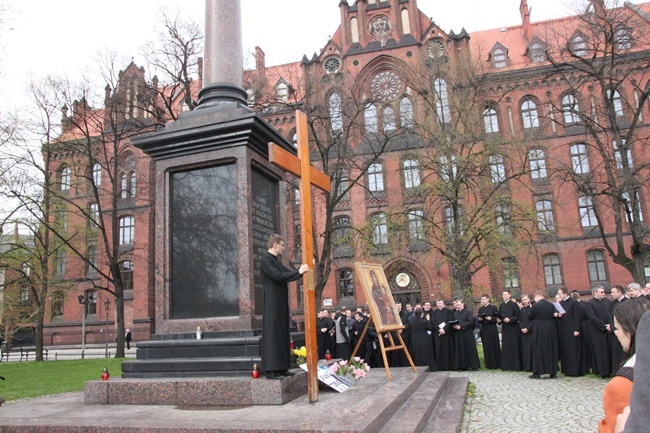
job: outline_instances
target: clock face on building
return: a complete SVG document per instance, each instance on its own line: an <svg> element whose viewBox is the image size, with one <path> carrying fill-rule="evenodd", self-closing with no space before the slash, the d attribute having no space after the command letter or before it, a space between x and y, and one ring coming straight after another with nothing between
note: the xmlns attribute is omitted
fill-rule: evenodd
<svg viewBox="0 0 650 433"><path fill-rule="evenodd" d="M396 275L395 280L396 283L399 287L403 288L409 285L410 283L410 276L406 273L403 272Z"/></svg>

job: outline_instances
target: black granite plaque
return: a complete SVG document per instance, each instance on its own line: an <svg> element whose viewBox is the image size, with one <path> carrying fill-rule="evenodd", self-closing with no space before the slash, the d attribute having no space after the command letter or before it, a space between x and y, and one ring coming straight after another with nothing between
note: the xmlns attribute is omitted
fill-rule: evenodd
<svg viewBox="0 0 650 433"><path fill-rule="evenodd" d="M255 314L261 315L263 308L263 296L262 281L260 265L260 258L267 250L267 243L269 235L274 233L278 233L278 182L265 175L258 170L253 168L251 172L252 182L251 195L252 235L254 276L253 280L254 286Z"/></svg>
<svg viewBox="0 0 650 433"><path fill-rule="evenodd" d="M172 319L178 319L239 316L238 271L237 206L238 202L235 164L229 164L171 174L171 198L170 202L171 238L170 252L171 258L170 282L171 302L170 314Z"/></svg>

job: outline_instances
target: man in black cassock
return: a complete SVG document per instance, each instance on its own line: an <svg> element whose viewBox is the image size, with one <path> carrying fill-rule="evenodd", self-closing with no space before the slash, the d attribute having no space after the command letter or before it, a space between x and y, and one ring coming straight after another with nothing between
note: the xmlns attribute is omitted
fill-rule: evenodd
<svg viewBox="0 0 650 433"><path fill-rule="evenodd" d="M578 310L578 302L570 297L568 291L565 287L558 288L558 295L560 299L560 304L565 311L559 317L560 330L559 334L560 342L560 350L561 370L564 375L569 376L581 376L586 373L581 368L582 337L581 326L582 326L580 314Z"/></svg>
<svg viewBox="0 0 650 433"><path fill-rule="evenodd" d="M460 370L477 370L480 366L474 333L474 318L470 310L466 308L462 299L456 299L454 302L455 309L452 314L452 325L454 337L454 349L455 369Z"/></svg>
<svg viewBox="0 0 650 433"><path fill-rule="evenodd" d="M570 292L570 296L576 303L574 309L579 322L581 322L582 344L581 348L580 365L579 371L585 374L589 373L591 366L591 352L590 329L591 326L588 318L586 314L586 302L582 302L580 294L577 290L573 290Z"/></svg>
<svg viewBox="0 0 650 433"><path fill-rule="evenodd" d="M481 307L479 307L477 316L480 324L480 335L483 348L485 365L486 369L496 369L500 368L501 360L501 352L499 338L499 333L497 327L497 318L495 314L497 310L496 306L490 304L490 297L486 294L481 295Z"/></svg>
<svg viewBox="0 0 650 433"><path fill-rule="evenodd" d="M450 309L446 308L445 303L441 298L436 301L436 308L432 313L433 332L436 336L434 346L436 363L439 371L450 370L454 368L454 353L452 333L452 328L449 322L451 320L452 312Z"/></svg>
<svg viewBox="0 0 650 433"><path fill-rule="evenodd" d="M329 351L334 358L335 353L332 353L332 332L335 328L335 322L330 317L328 310L324 309L319 312L316 320L317 336L318 359L324 359L327 352Z"/></svg>
<svg viewBox="0 0 650 433"><path fill-rule="evenodd" d="M302 264L298 270L290 270L282 264L279 257L285 249L284 239L280 235L271 234L268 241L268 250L259 261L263 277L262 283L263 287L264 299L262 333L262 363L267 379L280 379L293 374L288 371L291 363L290 352L290 318L287 283L296 280L309 269L307 264Z"/></svg>
<svg viewBox="0 0 650 433"><path fill-rule="evenodd" d="M532 333L532 322L529 317L530 312L532 308L529 295L522 295L521 299L522 305L520 309L520 324L522 335L522 366L524 371L532 372L532 350L533 346Z"/></svg>
<svg viewBox="0 0 650 433"><path fill-rule="evenodd" d="M597 374L604 378L611 376L612 370L610 348L610 335L613 329L610 313L611 309L610 301L606 298L605 289L601 286L597 286L592 289L592 298L586 304L586 314L589 320L590 326L591 351L592 359L591 365L593 374Z"/></svg>
<svg viewBox="0 0 650 433"><path fill-rule="evenodd" d="M610 336L610 341L612 360L612 372L617 371L625 356L625 352L619 341L612 332ZM611 319L610 323L614 323L613 319L615 308L623 302L629 300L625 296L622 286L618 285L613 285L610 293L611 299L611 304L610 313Z"/></svg>
<svg viewBox="0 0 650 433"><path fill-rule="evenodd" d="M533 305L529 315L532 325L533 346L532 353L532 374L528 377L534 379L539 379L542 374L549 374L551 378L555 378L559 367L557 363L559 347L554 312L555 314L555 308L553 304L545 299L544 293L538 290L535 294L535 304Z"/></svg>
<svg viewBox="0 0 650 433"><path fill-rule="evenodd" d="M503 301L499 307L499 313L504 317L499 319L502 326L502 350L501 369L504 370L518 371L522 370L522 338L521 329L519 325L520 309L516 302L512 301L510 291L506 289L502 293Z"/></svg>

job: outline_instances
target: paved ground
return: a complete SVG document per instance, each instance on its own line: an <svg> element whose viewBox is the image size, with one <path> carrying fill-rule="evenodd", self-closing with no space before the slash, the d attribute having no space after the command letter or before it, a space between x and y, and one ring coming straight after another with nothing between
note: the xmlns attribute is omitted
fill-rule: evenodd
<svg viewBox="0 0 650 433"><path fill-rule="evenodd" d="M451 373L455 376L468 375L470 382L470 393L463 421L463 433L583 433L592 433L597 431L597 423L603 417L602 396L607 380L591 377L571 378L558 374L558 378L553 380L549 379L533 380L528 378L529 373L519 372L480 371L465 373Z"/></svg>

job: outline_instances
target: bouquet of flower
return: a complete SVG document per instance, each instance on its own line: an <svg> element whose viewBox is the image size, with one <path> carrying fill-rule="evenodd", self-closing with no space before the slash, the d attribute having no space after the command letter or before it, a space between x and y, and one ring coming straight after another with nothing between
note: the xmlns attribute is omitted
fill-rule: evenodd
<svg viewBox="0 0 650 433"><path fill-rule="evenodd" d="M298 365L300 365L306 362L306 357L307 353L305 345L300 348L296 349L293 350L293 354L297 357L296 361Z"/></svg>
<svg viewBox="0 0 650 433"><path fill-rule="evenodd" d="M335 375L347 378L358 379L363 378L370 369L369 365L364 362L364 360L359 357L355 357L350 361L345 360L332 364L330 367L331 370L337 374Z"/></svg>

